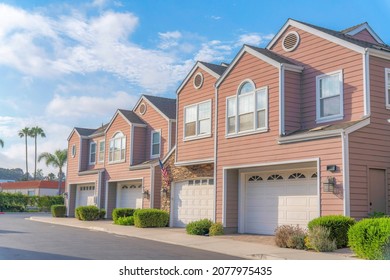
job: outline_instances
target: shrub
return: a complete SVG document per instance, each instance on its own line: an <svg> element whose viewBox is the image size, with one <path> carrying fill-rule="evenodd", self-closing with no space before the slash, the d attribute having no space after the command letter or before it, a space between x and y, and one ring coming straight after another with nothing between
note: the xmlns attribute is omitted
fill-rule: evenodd
<svg viewBox="0 0 390 280"><path fill-rule="evenodd" d="M202 219L200 220L191 222L187 224L186 228L186 232L191 235L204 235L209 234L210 227L213 225L212 221L208 219Z"/></svg>
<svg viewBox="0 0 390 280"><path fill-rule="evenodd" d="M87 221L91 221L99 219L99 213L100 211L98 207L94 206L80 206L76 208L76 217L80 220Z"/></svg>
<svg viewBox="0 0 390 280"><path fill-rule="evenodd" d="M349 241L349 245L351 249L357 256L362 258L375 260L378 259L390 259L390 218L386 217L381 218L369 219L364 219L360 221L350 228L348 235Z"/></svg>
<svg viewBox="0 0 390 280"><path fill-rule="evenodd" d="M212 236L222 235L224 234L223 225L221 223L217 222L218 223L214 223L210 226L209 231L209 235Z"/></svg>
<svg viewBox="0 0 390 280"><path fill-rule="evenodd" d="M336 250L337 248L336 240L331 238L331 233L330 229L323 226L314 226L309 230L307 238L305 240L305 244L307 248L313 249L318 252L330 252Z"/></svg>
<svg viewBox="0 0 390 280"><path fill-rule="evenodd" d="M105 219L106 211L104 208L101 208L99 211L99 219Z"/></svg>
<svg viewBox="0 0 390 280"><path fill-rule="evenodd" d="M306 234L304 230L298 226L287 225L283 225L276 228L275 233L275 242L277 246L284 248L305 249L305 243L304 241Z"/></svg>
<svg viewBox="0 0 390 280"><path fill-rule="evenodd" d="M133 216L135 209L129 208L115 208L112 213L112 217L114 222L115 223L119 217L126 217Z"/></svg>
<svg viewBox="0 0 390 280"><path fill-rule="evenodd" d="M157 209L139 209L134 212L134 225L137 227L145 228L146 227L165 227L168 225L169 221L169 214L165 211Z"/></svg>
<svg viewBox="0 0 390 280"><path fill-rule="evenodd" d="M342 248L347 246L348 242L348 231L350 227L356 223L356 222L353 218L347 217L340 215L328 215L330 216L325 216L314 219L307 224L310 232L314 227L321 226L329 229L330 239L336 241L337 248Z"/></svg>
<svg viewBox="0 0 390 280"><path fill-rule="evenodd" d="M115 223L119 225L123 225L127 226L134 225L134 216L128 216L126 217L119 217L116 221Z"/></svg>
<svg viewBox="0 0 390 280"><path fill-rule="evenodd" d="M368 214L368 217L371 218L379 218L386 217L386 214L382 212L378 212L374 211L374 212Z"/></svg>
<svg viewBox="0 0 390 280"><path fill-rule="evenodd" d="M42 211L50 211L52 205L64 205L64 200L63 196L39 196L36 201L37 205L41 212Z"/></svg>
<svg viewBox="0 0 390 280"><path fill-rule="evenodd" d="M66 211L66 206L64 205L52 205L51 208L51 212L53 217L65 217Z"/></svg>

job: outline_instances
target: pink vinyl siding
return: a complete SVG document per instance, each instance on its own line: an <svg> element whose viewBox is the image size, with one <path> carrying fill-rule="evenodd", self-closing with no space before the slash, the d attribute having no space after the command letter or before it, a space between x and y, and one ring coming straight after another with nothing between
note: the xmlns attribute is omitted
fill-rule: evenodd
<svg viewBox="0 0 390 280"><path fill-rule="evenodd" d="M268 64L249 54L244 54L230 74L222 83L218 91L218 148L217 171L217 205L216 212L218 221L222 220L223 198L223 168L231 166L266 164L267 163L302 160L319 158L321 165L321 183L329 176L335 176L338 188L343 189L342 183L343 179L342 174L343 170L342 161L342 145L340 137L336 137L322 140L280 145L276 143L279 136L279 70L275 67ZM244 79L250 79L255 83L256 87L268 86L269 104L269 131L267 132L231 138L225 138L226 124L226 98L232 95L236 92L239 85ZM324 193L321 196L321 214L343 214L343 199L340 195ZM340 167L340 170L333 174L326 171L326 165L334 164ZM232 217L227 217L233 224L235 219L233 215ZM229 197L234 200L238 198Z"/></svg>
<svg viewBox="0 0 390 280"><path fill-rule="evenodd" d="M354 38L368 42L376 44L378 43L374 37L365 29L352 36Z"/></svg>
<svg viewBox="0 0 390 280"><path fill-rule="evenodd" d="M189 79L188 82L180 92L177 97L178 114L177 119L177 145L176 149L177 157L177 162L193 161L209 159L214 157L214 140L213 136L214 132L214 93L215 95L214 85L217 79L199 67ZM196 104L207 100L211 100L211 135L212 136L200 139L185 140L184 131L184 121L185 107L187 106ZM199 89L195 89L193 85L193 78L198 72L202 73L204 80L202 87Z"/></svg>
<svg viewBox="0 0 390 280"><path fill-rule="evenodd" d="M286 135L297 130L301 128L301 91L300 84L301 74L295 72L285 71L285 94L284 92L285 100L285 129Z"/></svg>
<svg viewBox="0 0 390 280"><path fill-rule="evenodd" d="M76 131L74 132L68 142L67 169L67 179L77 176L77 175L79 171L79 167L80 147L80 138ZM76 153L74 157L72 157L72 146L75 145L76 149Z"/></svg>
<svg viewBox="0 0 390 280"><path fill-rule="evenodd" d="M88 147L86 151L83 152L87 153L87 170L90 170L104 168L104 162L99 162L99 144L100 142L105 140L105 137L103 136L99 136L101 137L96 137L88 140ZM89 163L90 159L90 144L92 141L96 143L96 152L95 156L96 160L95 159L95 164L91 164Z"/></svg>
<svg viewBox="0 0 390 280"><path fill-rule="evenodd" d="M358 131L351 134L349 138L350 166L350 179L351 205L351 216L359 218L366 217L369 211L369 199L368 168L386 169L388 176L388 195L390 195L390 145L389 141L390 137L390 125L387 120L389 119L389 111L385 107L386 102L385 97L385 68L390 68L390 62L383 59L370 56L370 65L371 119L370 125ZM388 208L390 205L390 197L388 197L387 202Z"/></svg>
<svg viewBox="0 0 390 280"><path fill-rule="evenodd" d="M317 36L290 26L271 49L283 56L304 67L302 75L302 105L301 109L302 113L302 124L303 128L312 128L316 126L316 76L340 70L343 70L344 94L344 117L343 121L348 121L359 120L362 116L364 112L363 85L363 63L362 55L351 50L321 38ZM298 31L300 38L300 42L296 50L289 52L284 51L281 43L284 35L290 31Z"/></svg>
<svg viewBox="0 0 390 280"><path fill-rule="evenodd" d="M146 132L147 128L143 127L134 126L133 147L132 164L135 165L139 164L146 161Z"/></svg>

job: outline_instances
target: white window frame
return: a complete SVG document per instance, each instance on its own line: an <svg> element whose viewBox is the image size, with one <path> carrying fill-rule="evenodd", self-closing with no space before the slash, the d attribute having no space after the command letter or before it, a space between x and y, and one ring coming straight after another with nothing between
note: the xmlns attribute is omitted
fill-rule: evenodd
<svg viewBox="0 0 390 280"><path fill-rule="evenodd" d="M213 110L212 105L212 101L213 100L209 99L208 100L200 102L185 106L183 112L184 110L183 123L183 140L185 141L199 139L205 138L211 136L212 124L212 112ZM196 105L196 112L197 112L195 124L195 135L190 136L186 136L186 109L191 107L195 107ZM210 116L209 118L199 119L199 105L203 104L207 104L205 103L210 103ZM209 119L210 125L210 131L207 133L200 134L199 131L200 124L199 124L201 120L206 120Z"/></svg>
<svg viewBox="0 0 390 280"><path fill-rule="evenodd" d="M105 140L101 140L100 142L99 140L99 145L98 149L99 147L98 156L98 162L100 163L104 162L105 154ZM103 157L101 161L100 157L101 153L103 153ZM103 142L103 150L101 150L101 145Z"/></svg>
<svg viewBox="0 0 390 280"><path fill-rule="evenodd" d="M269 101L268 86L259 87L257 88L252 80L247 79L242 81L239 86L235 95L226 98L226 118L225 122L226 137L228 138L257 133L267 132L269 128L268 118L269 106ZM250 92L251 93L246 93L241 96L253 95L254 108L253 109L253 129L243 131L239 132L239 94L242 87L247 81L253 85L254 91ZM228 108L228 101L231 99L235 100L235 115L230 117L235 117L235 131L230 133L229 132L229 124L228 119L229 121ZM265 91L266 99L266 108L257 108L257 93L260 91ZM257 128L258 124L257 113L261 110L265 110L265 126L263 127Z"/></svg>
<svg viewBox="0 0 390 280"><path fill-rule="evenodd" d="M343 105L344 101L343 79L343 70L340 70L336 71L316 76L316 122L319 123L334 121L343 119L344 117ZM320 80L326 77L332 76L336 76L334 75L338 75L339 79L340 99L340 113L336 115L321 117L321 108L320 87Z"/></svg>
<svg viewBox="0 0 390 280"><path fill-rule="evenodd" d="M96 163L97 147L96 142L92 141L91 143L90 141L89 154L89 163L90 165L94 165ZM93 144L95 146L95 150L94 155L95 155L95 159L94 161L90 160L92 159L92 148Z"/></svg>
<svg viewBox="0 0 390 280"><path fill-rule="evenodd" d="M390 73L390 68L385 68L385 91L386 109L390 109L389 91L390 89L390 81L389 77Z"/></svg>
<svg viewBox="0 0 390 280"><path fill-rule="evenodd" d="M161 152L161 130L153 130L151 133L151 141L150 152L151 158L156 158L160 156ZM159 133L159 142L157 143L153 143L153 136L155 133ZM153 145L157 145L158 143L159 147L159 150L157 154L153 154Z"/></svg>
<svg viewBox="0 0 390 280"><path fill-rule="evenodd" d="M126 161L126 137L124 133L120 131L117 131L119 132L114 133L112 138L110 139L109 148L109 162L110 164L117 163L121 163ZM122 159L122 149L120 150L120 154L121 156L119 160L114 160L115 149L111 150L111 143L113 143L114 148L115 146L115 142L120 140L120 146L121 148L124 142L124 155ZM120 137L117 137L118 134L122 134L124 136Z"/></svg>

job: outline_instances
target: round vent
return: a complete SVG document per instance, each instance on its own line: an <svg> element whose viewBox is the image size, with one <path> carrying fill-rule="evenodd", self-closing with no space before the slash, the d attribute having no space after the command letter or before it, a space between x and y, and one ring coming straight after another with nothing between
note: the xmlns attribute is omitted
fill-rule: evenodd
<svg viewBox="0 0 390 280"><path fill-rule="evenodd" d="M193 80L193 84L196 89L198 89L202 87L203 83L203 77L202 73L197 73L194 78Z"/></svg>
<svg viewBox="0 0 390 280"><path fill-rule="evenodd" d="M283 38L283 42L282 45L284 50L288 52L295 50L299 43L300 39L299 35L297 32L293 31L291 32L290 32Z"/></svg>
<svg viewBox="0 0 390 280"><path fill-rule="evenodd" d="M143 115L146 113L147 107L145 103L141 103L139 109L140 113Z"/></svg>

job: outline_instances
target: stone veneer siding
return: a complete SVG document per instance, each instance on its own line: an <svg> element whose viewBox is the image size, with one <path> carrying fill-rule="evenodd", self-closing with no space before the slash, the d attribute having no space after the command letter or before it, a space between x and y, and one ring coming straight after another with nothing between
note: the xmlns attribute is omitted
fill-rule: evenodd
<svg viewBox="0 0 390 280"><path fill-rule="evenodd" d="M170 178L171 183L168 187L162 179L162 187L167 190L167 195L163 195L161 201L161 209L170 212L170 206L171 186L175 182L183 181L198 178L214 178L214 163L206 164L195 165L185 166L174 166L175 158L175 153L172 153L164 165L167 169Z"/></svg>

